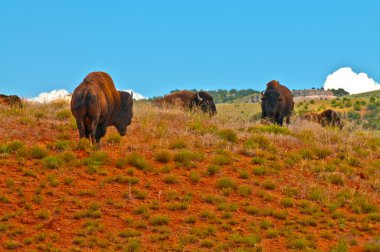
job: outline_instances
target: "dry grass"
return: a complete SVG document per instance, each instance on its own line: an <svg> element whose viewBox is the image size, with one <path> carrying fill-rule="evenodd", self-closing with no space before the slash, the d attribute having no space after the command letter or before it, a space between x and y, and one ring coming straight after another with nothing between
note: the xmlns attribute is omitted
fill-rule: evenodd
<svg viewBox="0 0 380 252"><path fill-rule="evenodd" d="M259 124L250 118L259 112L257 105L218 104L218 115L214 117L186 112L177 109L161 110L144 103L136 103L134 109L135 116L126 137L119 138L114 128L109 128L100 151L94 150L83 141L78 149L77 133L73 119L67 112L68 104L58 103L51 105L39 105L27 104L24 110L1 108L0 113L0 182L0 249L67 251L96 250L138 251L177 250L192 251L210 249L217 251L284 251L290 249L327 251L331 249L368 250L375 248L379 241L380 225L379 213L380 209L380 140L370 132L352 125L341 131L295 120L287 129Z"/></svg>

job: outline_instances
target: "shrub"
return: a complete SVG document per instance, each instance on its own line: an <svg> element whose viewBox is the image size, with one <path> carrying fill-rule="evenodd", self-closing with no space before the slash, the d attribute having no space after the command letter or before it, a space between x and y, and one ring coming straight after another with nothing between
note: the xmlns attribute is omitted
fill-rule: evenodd
<svg viewBox="0 0 380 252"><path fill-rule="evenodd" d="M274 181L269 180L265 180L262 185L265 189L270 190L274 190L276 186Z"/></svg>
<svg viewBox="0 0 380 252"><path fill-rule="evenodd" d="M111 144L115 144L120 143L122 138L119 134L115 133L111 134L107 137L107 142Z"/></svg>
<svg viewBox="0 0 380 252"><path fill-rule="evenodd" d="M259 148L268 150L272 150L273 148L269 139L265 136L261 134L254 134L244 143L244 147L247 148L254 148L258 147Z"/></svg>
<svg viewBox="0 0 380 252"><path fill-rule="evenodd" d="M329 179L332 184L339 185L344 185L344 178L343 174L337 172L333 172L335 173L330 174Z"/></svg>
<svg viewBox="0 0 380 252"><path fill-rule="evenodd" d="M61 121L69 119L71 116L71 111L69 110L64 110L57 112L56 116L58 120L62 120Z"/></svg>
<svg viewBox="0 0 380 252"><path fill-rule="evenodd" d="M222 166L224 165L228 165L232 163L232 159L228 156L230 155L218 155L216 156L215 156L213 160L213 164Z"/></svg>
<svg viewBox="0 0 380 252"><path fill-rule="evenodd" d="M229 142L236 143L238 140L238 138L235 132L231 129L222 129L224 130L220 130L219 133L220 138L221 138Z"/></svg>
<svg viewBox="0 0 380 252"><path fill-rule="evenodd" d="M4 248L7 249L13 249L11 250L19 248L21 245L18 241L12 240L7 240L4 245Z"/></svg>
<svg viewBox="0 0 380 252"><path fill-rule="evenodd" d="M211 165L209 166L208 166L207 170L207 174L211 176L216 174L220 169L221 168L217 165Z"/></svg>
<svg viewBox="0 0 380 252"><path fill-rule="evenodd" d="M232 188L232 189L236 188L236 184L231 180L228 178L222 178L217 181L217 187L222 189L225 188Z"/></svg>
<svg viewBox="0 0 380 252"><path fill-rule="evenodd" d="M321 187L317 186L313 186L315 187L311 187L309 193L309 198L314 201L323 201L325 198L325 189Z"/></svg>
<svg viewBox="0 0 380 252"><path fill-rule="evenodd" d="M127 163L130 165L131 165L140 170L147 171L151 168L150 167L146 160L140 155L136 153L131 153L133 154L128 155L126 159Z"/></svg>
<svg viewBox="0 0 380 252"><path fill-rule="evenodd" d="M181 163L187 163L193 161L201 161L205 158L204 157L202 154L198 153L191 152L186 150L182 150L180 151L174 155L174 161Z"/></svg>
<svg viewBox="0 0 380 252"><path fill-rule="evenodd" d="M199 174L194 172L190 172L190 180L194 183L196 183L200 181L200 176Z"/></svg>
<svg viewBox="0 0 380 252"><path fill-rule="evenodd" d="M71 144L69 140L59 140L54 143L53 149L60 151L68 150L72 147L70 147Z"/></svg>
<svg viewBox="0 0 380 252"><path fill-rule="evenodd" d="M7 146L7 150L8 148L9 152L14 152L23 147L24 147L24 143L23 143L20 141L16 141L18 140L14 141L10 143Z"/></svg>
<svg viewBox="0 0 380 252"><path fill-rule="evenodd" d="M187 146L186 141L182 139L176 139L170 143L169 146L170 149L185 149Z"/></svg>
<svg viewBox="0 0 380 252"><path fill-rule="evenodd" d="M44 167L48 169L56 169L60 168L63 164L63 160L61 158L54 156L50 156L45 158L44 157L43 163Z"/></svg>
<svg viewBox="0 0 380 252"><path fill-rule="evenodd" d="M127 242L126 249L123 251L132 252L139 251L140 245L140 241L136 239L129 239L128 244Z"/></svg>
<svg viewBox="0 0 380 252"><path fill-rule="evenodd" d="M251 132L255 132L255 133L259 132L264 133L283 134L286 135L290 134L290 130L288 128L279 126L280 125L271 124L273 125L260 125L259 127L251 128L248 130Z"/></svg>
<svg viewBox="0 0 380 252"><path fill-rule="evenodd" d="M267 160L263 157L255 156L257 157L253 157L252 159L252 163L258 165L264 164L266 161Z"/></svg>
<svg viewBox="0 0 380 252"><path fill-rule="evenodd" d="M254 206L249 205L245 207L244 210L246 212L251 215L257 215L259 212L259 208Z"/></svg>
<svg viewBox="0 0 380 252"><path fill-rule="evenodd" d="M290 198L285 198L281 200L280 203L283 207L288 208L288 207L292 207L294 203L294 200Z"/></svg>
<svg viewBox="0 0 380 252"><path fill-rule="evenodd" d="M167 184L174 184L178 182L178 178L176 176L172 175L169 175L164 178L164 182Z"/></svg>
<svg viewBox="0 0 380 252"><path fill-rule="evenodd" d="M260 166L258 167L254 167L252 170L252 172L255 174L253 175L261 176L266 174L267 172L267 171L264 167Z"/></svg>
<svg viewBox="0 0 380 252"><path fill-rule="evenodd" d="M259 227L260 225L260 228L265 230L273 226L271 222L272 221L266 220L262 220L264 221L260 222Z"/></svg>
<svg viewBox="0 0 380 252"><path fill-rule="evenodd" d="M154 157L154 159L158 162L163 163L167 163L171 161L172 159L172 154L170 152L162 150L162 151L157 152Z"/></svg>
<svg viewBox="0 0 380 252"><path fill-rule="evenodd" d="M248 171L244 170L241 170L239 176L239 178L244 179L248 179L249 178L249 174Z"/></svg>
<svg viewBox="0 0 380 252"><path fill-rule="evenodd" d="M166 216L161 215L157 215L151 218L151 224L154 226L158 226L165 225L169 224L169 218Z"/></svg>
<svg viewBox="0 0 380 252"><path fill-rule="evenodd" d="M239 185L238 191L241 196L246 197L252 194L252 190L250 186L244 185L240 186Z"/></svg>
<svg viewBox="0 0 380 252"><path fill-rule="evenodd" d="M48 154L48 153L45 149L40 146L34 146L29 149L29 154L31 158L36 159L41 159L47 156Z"/></svg>
<svg viewBox="0 0 380 252"><path fill-rule="evenodd" d="M85 138L81 138L83 139L79 139L75 148L75 150L87 150L91 148L91 144L89 140Z"/></svg>

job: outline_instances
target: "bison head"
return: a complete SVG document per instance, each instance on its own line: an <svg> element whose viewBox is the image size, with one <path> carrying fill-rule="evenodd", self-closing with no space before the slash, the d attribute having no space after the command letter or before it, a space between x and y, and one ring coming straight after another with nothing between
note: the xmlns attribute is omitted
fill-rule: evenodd
<svg viewBox="0 0 380 252"><path fill-rule="evenodd" d="M129 94L128 92L120 91L119 91L121 102L120 110L117 114L115 120L114 125L121 136L125 136L127 131L127 126L131 123L133 115L133 93Z"/></svg>
<svg viewBox="0 0 380 252"><path fill-rule="evenodd" d="M215 115L217 114L216 107L213 100L212 96L206 92L197 92L195 96L194 101L195 106L199 108L202 112L207 113L211 116Z"/></svg>
<svg viewBox="0 0 380 252"><path fill-rule="evenodd" d="M282 94L275 90L268 90L266 91L261 93L262 97L261 98L262 102L261 106L262 106L263 117L268 119L273 122L275 120L276 116L281 109L283 105L283 99Z"/></svg>

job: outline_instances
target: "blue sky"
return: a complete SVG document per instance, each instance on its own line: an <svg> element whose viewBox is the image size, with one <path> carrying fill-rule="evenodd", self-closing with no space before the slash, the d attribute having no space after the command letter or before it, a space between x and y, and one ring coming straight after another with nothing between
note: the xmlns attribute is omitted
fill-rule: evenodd
<svg viewBox="0 0 380 252"><path fill-rule="evenodd" d="M268 81L275 79L293 89L322 86L328 74L344 66L351 66L353 70L365 72L376 80L380 80L380 31L380 1L324 1L301 1L289 0L285 1L199 0L184 1L178 0L142 1L38 1L2 0L0 6L0 93L17 94L24 97L32 97L44 91L63 88L71 92L90 71L107 71L113 78L118 89L132 89L148 97L164 94L174 89L213 89L250 88L262 90Z"/></svg>

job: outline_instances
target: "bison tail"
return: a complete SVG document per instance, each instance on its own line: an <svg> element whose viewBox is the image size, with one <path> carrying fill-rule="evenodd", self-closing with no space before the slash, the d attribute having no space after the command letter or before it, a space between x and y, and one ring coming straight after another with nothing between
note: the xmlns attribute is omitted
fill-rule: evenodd
<svg viewBox="0 0 380 252"><path fill-rule="evenodd" d="M87 94L88 96L88 92L87 90L81 93L81 94L77 96L73 96L72 98L72 100L73 98L72 103L74 106L73 105L73 110L78 110L82 108L84 105L85 107L86 102Z"/></svg>

